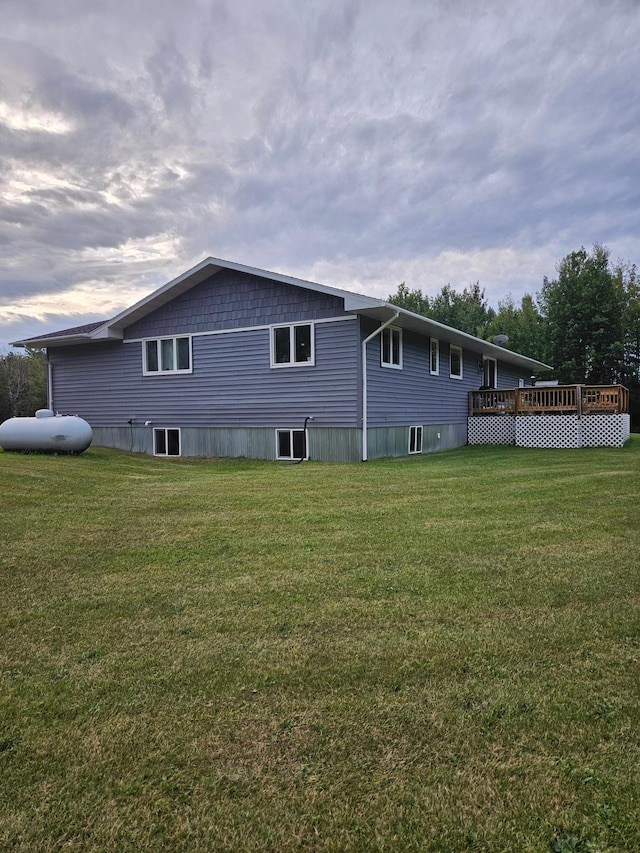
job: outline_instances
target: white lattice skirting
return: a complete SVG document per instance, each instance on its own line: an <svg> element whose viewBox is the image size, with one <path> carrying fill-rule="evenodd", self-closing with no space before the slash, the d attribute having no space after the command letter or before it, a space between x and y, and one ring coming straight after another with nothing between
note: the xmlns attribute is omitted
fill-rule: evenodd
<svg viewBox="0 0 640 853"><path fill-rule="evenodd" d="M492 444L496 445L513 444L524 447L541 448L622 447L630 435L630 414L599 414L580 417L576 415L507 415L472 417L468 418L468 444Z"/></svg>
<svg viewBox="0 0 640 853"><path fill-rule="evenodd" d="M510 445L515 444L515 416L503 415L494 416L488 415L486 416L468 418L468 444L473 445L477 444Z"/></svg>

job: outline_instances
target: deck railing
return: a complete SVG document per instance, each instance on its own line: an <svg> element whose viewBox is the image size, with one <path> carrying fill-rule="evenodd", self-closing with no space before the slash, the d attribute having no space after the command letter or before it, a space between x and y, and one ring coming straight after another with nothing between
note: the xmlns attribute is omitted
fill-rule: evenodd
<svg viewBox="0 0 640 853"><path fill-rule="evenodd" d="M563 386L539 386L511 389L496 389L473 391L469 394L469 416L503 414L572 414L585 415L605 413L625 413L629 411L629 390L623 385L565 385Z"/></svg>

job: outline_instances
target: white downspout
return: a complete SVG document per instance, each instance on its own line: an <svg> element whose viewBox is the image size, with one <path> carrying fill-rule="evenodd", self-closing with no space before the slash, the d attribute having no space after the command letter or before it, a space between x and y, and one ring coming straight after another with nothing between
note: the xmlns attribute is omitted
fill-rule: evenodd
<svg viewBox="0 0 640 853"><path fill-rule="evenodd" d="M368 461L368 444L367 439L368 421L367 382L367 369L366 346L371 340L379 335L382 331L396 320L399 315L399 311L396 311L393 316L386 321L375 330L366 338L362 341L362 443L362 461Z"/></svg>
<svg viewBox="0 0 640 853"><path fill-rule="evenodd" d="M47 404L49 409L53 411L53 367L49 359L49 355L47 353Z"/></svg>

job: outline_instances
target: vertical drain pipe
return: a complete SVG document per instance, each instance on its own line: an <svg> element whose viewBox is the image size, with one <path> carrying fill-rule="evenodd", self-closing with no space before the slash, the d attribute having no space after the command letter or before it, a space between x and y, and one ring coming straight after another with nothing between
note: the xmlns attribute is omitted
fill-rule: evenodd
<svg viewBox="0 0 640 853"><path fill-rule="evenodd" d="M53 366L50 360L49 353L47 350L47 406L50 410L54 411L53 388Z"/></svg>
<svg viewBox="0 0 640 853"><path fill-rule="evenodd" d="M399 311L395 311L394 315L386 321L375 330L362 342L362 385L362 461L368 461L368 443L367 439L368 423L367 379L367 354L366 350L367 344L397 319L399 315Z"/></svg>

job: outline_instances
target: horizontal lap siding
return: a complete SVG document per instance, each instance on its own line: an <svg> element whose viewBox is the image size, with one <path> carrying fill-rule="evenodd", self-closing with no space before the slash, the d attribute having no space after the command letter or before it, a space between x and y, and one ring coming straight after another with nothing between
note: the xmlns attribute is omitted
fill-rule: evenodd
<svg viewBox="0 0 640 853"><path fill-rule="evenodd" d="M531 370L518 369L512 365L506 364L498 361L497 380L497 386L500 388L517 388L520 379L525 381L527 385L531 385Z"/></svg>
<svg viewBox="0 0 640 853"><path fill-rule="evenodd" d="M193 337L193 374L142 376L141 343L113 343L52 350L53 380L53 404L58 411L79 414L93 425L118 426L135 417L136 421L152 420L156 426L299 426L307 415L314 416L314 426L356 426L358 417L358 345L356 320L319 323L315 328L315 366L270 368L269 329Z"/></svg>
<svg viewBox="0 0 640 853"><path fill-rule="evenodd" d="M380 366L380 336L374 338L367 346L368 394L368 417L370 426L448 424L465 424L468 416L468 391L479 389L484 375L480 369L483 355L479 352L463 348L463 376L461 380L449 377L450 343L439 337L440 357L440 375L430 375L430 338L403 330L403 366L401 370ZM519 378L529 378L528 372L498 361L498 386L504 388L517 387Z"/></svg>
<svg viewBox="0 0 640 853"><path fill-rule="evenodd" d="M403 366L401 370L383 367L380 363L380 342L378 337L367 345L368 385L368 414L370 426L414 424L466 423L468 411L468 391L479 387L481 377L478 368L479 355L463 350L463 380L449 378L449 345L440 338L440 375L430 375L429 350L429 338L403 331Z"/></svg>

